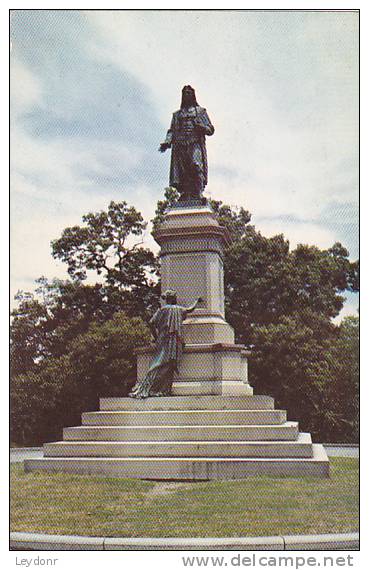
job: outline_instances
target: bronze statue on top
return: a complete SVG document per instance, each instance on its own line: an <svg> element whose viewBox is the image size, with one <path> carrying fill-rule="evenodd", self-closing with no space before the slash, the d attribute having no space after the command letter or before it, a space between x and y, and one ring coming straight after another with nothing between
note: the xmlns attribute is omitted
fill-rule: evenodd
<svg viewBox="0 0 369 570"><path fill-rule="evenodd" d="M214 128L210 121L205 108L200 107L197 102L195 92L191 85L185 85L182 90L181 108L173 114L171 125L165 140L159 147L159 152L165 152L168 148L172 148L169 184L180 192L180 201L199 201L202 197L202 193L208 181L208 171L205 135L211 136L214 132Z"/></svg>

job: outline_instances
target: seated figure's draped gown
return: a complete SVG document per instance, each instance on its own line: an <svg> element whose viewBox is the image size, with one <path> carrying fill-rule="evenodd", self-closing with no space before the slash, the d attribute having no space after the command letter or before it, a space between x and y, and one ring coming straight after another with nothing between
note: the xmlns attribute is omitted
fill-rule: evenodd
<svg viewBox="0 0 369 570"><path fill-rule="evenodd" d="M149 369L145 377L142 381L137 381L130 395L140 398L156 395L168 395L170 394L174 373L178 371L178 363L181 357L183 348L183 329L182 322L186 318L187 312L185 308L178 305L166 304L155 313L150 322L150 325L154 326L157 331L157 336L155 348L155 353Z"/></svg>

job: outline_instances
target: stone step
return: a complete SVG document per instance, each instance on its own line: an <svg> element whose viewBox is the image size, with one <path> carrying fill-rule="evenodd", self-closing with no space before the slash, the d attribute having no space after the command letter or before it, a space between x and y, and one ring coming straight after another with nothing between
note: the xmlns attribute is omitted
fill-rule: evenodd
<svg viewBox="0 0 369 570"><path fill-rule="evenodd" d="M274 398L262 395L242 396L200 396L180 396L158 397L152 397L142 400L131 398L100 398L100 410L105 411L114 411L135 410L139 411L160 410L219 410L223 409L252 410L270 410L274 409Z"/></svg>
<svg viewBox="0 0 369 570"><path fill-rule="evenodd" d="M154 458L148 457L136 458L49 458L25 460L25 472L44 470L49 471L112 476L130 478L161 480L165 479L180 480L240 479L249 476L262 475L299 477L304 476L329 477L329 461L323 446L319 444L314 444L312 458L220 458L216 457L196 458Z"/></svg>
<svg viewBox="0 0 369 570"><path fill-rule="evenodd" d="M97 426L156 426L167 425L182 426L193 425L197 426L204 425L277 425L286 422L286 412L282 410L191 410L140 411L137 410L133 411L111 411L87 412L82 414L82 425Z"/></svg>
<svg viewBox="0 0 369 570"><path fill-rule="evenodd" d="M188 441L166 442L157 441L153 442L123 442L119 441L113 442L82 442L71 441L48 443L44 445L44 457L157 457L161 458L170 457L215 457L219 458L226 457L263 457L268 458L291 457L312 457L312 445L310 433L300 433L296 441L279 441L275 442L255 441Z"/></svg>
<svg viewBox="0 0 369 570"><path fill-rule="evenodd" d="M298 422L286 422L280 425L245 425L175 426L100 426L83 426L63 428L63 439L67 441L140 441L144 442L155 441L227 441L296 440L298 435Z"/></svg>

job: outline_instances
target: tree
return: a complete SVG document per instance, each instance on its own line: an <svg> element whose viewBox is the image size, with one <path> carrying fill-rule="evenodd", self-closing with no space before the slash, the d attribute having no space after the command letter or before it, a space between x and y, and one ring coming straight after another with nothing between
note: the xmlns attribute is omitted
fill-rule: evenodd
<svg viewBox="0 0 369 570"><path fill-rule="evenodd" d="M340 414L341 421L335 436L337 441L354 441L358 442L359 436L359 364L360 354L359 331L359 320L358 316L350 316L343 319L338 328L338 336L337 341L332 348L331 355L334 367L334 372L333 376L334 380L331 384L331 401L335 402Z"/></svg>
<svg viewBox="0 0 369 570"><path fill-rule="evenodd" d="M288 242L281 234L267 239L251 226L247 226L244 235L229 247L225 256L226 312L228 320L235 328L238 341L247 344L253 344L253 326L260 324L276 323L282 316L299 314L302 322L311 319L311 312L324 317L328 327L331 319L337 315L343 306L344 298L340 293L346 290L352 290L352 276L358 265L349 261L347 251L338 243L328 250L321 250L315 246L298 245L295 250L290 251ZM324 325L322 334L326 329Z"/></svg>
<svg viewBox="0 0 369 570"><path fill-rule="evenodd" d="M178 201L180 194L176 188L171 187L167 187L164 191L164 199L157 202L157 206L155 212L155 216L152 221L153 229L156 229L158 226L164 219L166 211Z"/></svg>
<svg viewBox="0 0 369 570"><path fill-rule="evenodd" d="M330 362L327 358L327 352L330 346L330 340L318 338L313 327L302 322L297 315L292 316L282 316L277 322L256 326L253 331L254 346L250 362L250 377L257 393L266 393L272 395L275 399L276 408L288 409L289 419L298 420L302 431L310 431L317 440L329 441L330 437L327 428L327 422L324 418L330 410L331 405L325 406L327 390L331 374Z"/></svg>
<svg viewBox="0 0 369 570"><path fill-rule="evenodd" d="M321 326L326 324L315 314L308 324L304 323L296 316L283 316L277 323L255 327L254 334L255 344L250 364L250 375L257 393L266 393L275 397L277 406L287 408L291 419L299 421L301 430L311 432L315 441L332 442L358 441L358 348L358 320L355 316L344 319L339 327L330 324L330 334L321 335Z"/></svg>
<svg viewBox="0 0 369 570"><path fill-rule="evenodd" d="M22 374L32 369L36 359L43 356L46 352L47 336L45 324L48 318L48 314L46 306L36 300L32 294L19 291L16 296L18 302L18 306L12 313L12 321L10 331L10 359L11 375L17 375Z"/></svg>
<svg viewBox="0 0 369 570"><path fill-rule="evenodd" d="M92 320L103 321L111 317L120 307L114 306L107 302L107 297L101 284L85 285L79 282L63 281L56 278L50 282L43 277L35 281L38 286L34 294L19 292L16 296L19 305L11 312L12 321L10 330L11 342L11 348L10 353L12 374L19 374L27 372L33 369L35 363L50 357L59 355L63 353L68 342L86 330Z"/></svg>
<svg viewBox="0 0 369 570"><path fill-rule="evenodd" d="M119 203L111 202L106 212L90 213L83 217L84 226L75 226L64 230L61 237L52 242L52 256L67 263L71 280L54 279L50 282L42 276L37 282L36 294L19 292L17 296L18 305L12 312L11 339L11 361L13 375L31 371L35 362L46 357L61 355L69 341L86 330L93 320L103 322L111 318L118 311L123 311L129 316L140 316L146 321L159 305L159 286L157 276L158 263L154 254L139 243L131 244L131 238L142 235L146 225L139 211L123 202ZM88 273L94 271L104 281L90 286L85 283Z"/></svg>
<svg viewBox="0 0 369 570"><path fill-rule="evenodd" d="M348 372L345 351L338 349L339 338L337 326L331 320L339 314L344 302L343 291L356 290L358 283L358 262L349 262L347 250L338 243L323 251L315 246L299 245L290 252L288 241L281 234L267 239L249 225L242 236L235 240L225 253L226 319L234 326L237 341L251 347L250 368L250 379L257 393L272 394L276 399L276 405L288 410L290 417L299 421L302 430L310 431L317 441L351 441L356 438L354 426L349 421L350 410L337 401L337 395L343 393L336 388L344 382L356 394L355 378Z"/></svg>
<svg viewBox="0 0 369 570"><path fill-rule="evenodd" d="M18 305L12 312L11 335L11 361L12 437L19 443L40 443L44 438L56 436L62 426L71 421L78 422L84 404L87 408L98 403L97 397L110 391L123 396L129 384L134 382L134 348L150 338L143 321L158 307L157 261L154 254L139 243L132 243L132 238L142 235L146 226L139 211L123 202L119 203L110 202L107 212L90 213L83 217L84 225L65 229L60 238L52 242L52 256L67 263L71 280L48 280L43 277L38 279L35 294L19 292L17 296ZM102 278L103 282L91 285L84 283L90 271Z"/></svg>
<svg viewBox="0 0 369 570"><path fill-rule="evenodd" d="M67 228L62 232L62 236L52 242L52 253L53 257L67 263L69 274L74 281L81 282L86 279L89 271L93 271L103 278L106 292L116 304L118 297L123 307L130 312L138 311L142 312L142 308L155 307L157 303L157 283L155 277L158 267L155 255L149 249L141 247L142 243L130 244L132 236L142 236L147 224L143 220L142 215L132 206L128 206L126 202L117 203L112 201L109 205L108 210L88 214L82 217L85 226L75 226Z"/></svg>
<svg viewBox="0 0 369 570"><path fill-rule="evenodd" d="M131 318L120 312L115 314L110 320L103 322L92 322L86 331L78 335L65 346L63 354L53 356L38 362L26 373L18 374L13 377L11 384L11 439L19 445L36 445L60 438L63 426L79 424L82 411L98 409L99 397L125 396L136 379L136 365L135 348L147 344L150 339L149 329L139 317Z"/></svg>

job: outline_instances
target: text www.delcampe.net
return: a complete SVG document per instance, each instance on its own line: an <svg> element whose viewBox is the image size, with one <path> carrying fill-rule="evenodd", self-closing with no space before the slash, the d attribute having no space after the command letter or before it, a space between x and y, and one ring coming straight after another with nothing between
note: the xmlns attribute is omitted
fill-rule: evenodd
<svg viewBox="0 0 369 570"><path fill-rule="evenodd" d="M349 554L345 556L328 556L318 557L309 555L303 556L304 555L274 556L259 555L253 553L252 555L246 556L239 554L227 557L223 556L182 556L182 564L186 567L231 567L265 567L290 568L297 569L305 567L321 567L326 568L350 566L351 568L354 564L354 557Z"/></svg>

